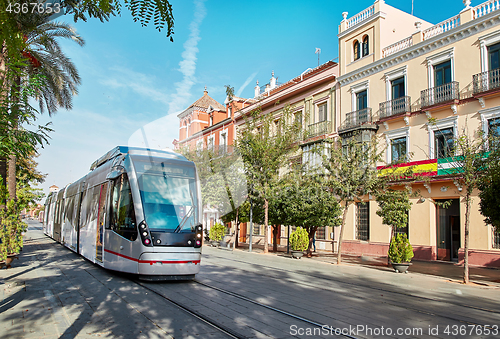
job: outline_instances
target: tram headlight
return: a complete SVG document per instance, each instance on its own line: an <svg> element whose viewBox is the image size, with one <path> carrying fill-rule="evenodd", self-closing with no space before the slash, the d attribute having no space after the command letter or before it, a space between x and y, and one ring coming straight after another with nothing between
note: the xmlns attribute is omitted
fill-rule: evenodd
<svg viewBox="0 0 500 339"><path fill-rule="evenodd" d="M139 225L140 232L141 238L143 245L150 247L154 245L153 244L149 235L149 233L147 229L147 225L145 221L142 221Z"/></svg>

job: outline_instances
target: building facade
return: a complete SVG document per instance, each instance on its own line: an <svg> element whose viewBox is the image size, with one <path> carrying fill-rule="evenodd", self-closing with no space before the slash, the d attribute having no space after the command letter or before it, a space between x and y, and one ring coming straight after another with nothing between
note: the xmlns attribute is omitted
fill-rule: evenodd
<svg viewBox="0 0 500 339"><path fill-rule="evenodd" d="M296 137L301 150L290 160L309 166L320 165L321 157L313 152L314 145L322 142L328 138L337 138L336 133L340 119L337 107L339 103L337 83L336 78L338 74L338 63L330 61L312 69L308 69L298 76L282 84L277 84L273 71L269 84L261 87L256 83L254 103L241 109L235 113L235 121L236 131L245 127L246 118L251 112L259 109L265 115L276 117L276 124L286 106L293 115L294 122L300 122L303 132ZM317 249L332 250L335 236L331 227L325 226L318 229L316 239ZM254 223L252 241L262 245L264 241L264 226L255 224ZM278 228L278 245L286 245L288 237L288 228L276 224ZM241 225L239 241L248 242L250 229L249 225ZM272 232L269 228L267 243L272 243Z"/></svg>
<svg viewBox="0 0 500 339"><path fill-rule="evenodd" d="M470 7L470 1L464 1L466 7L455 16L434 25L388 5L382 0L377 0L373 5L350 18L345 12L339 27L340 117L339 136L345 138L356 135L365 140L377 135L386 160L379 166L404 161L430 180L412 184L411 190L420 192L420 196L413 198L407 232L417 259L459 261L463 260L465 221L465 206L462 188L459 183L450 173L450 156L454 155L454 140L461 132L477 139L479 130L487 134L500 135L500 6L499 0L485 2L475 7ZM367 204L358 203L350 209L346 223L344 250L356 254L386 255L391 231L376 214L378 206L372 197L366 197ZM491 226L485 224L478 208L478 192L474 192L470 223L470 241L469 264L500 267L500 239ZM451 206L445 209L433 203L451 199Z"/></svg>

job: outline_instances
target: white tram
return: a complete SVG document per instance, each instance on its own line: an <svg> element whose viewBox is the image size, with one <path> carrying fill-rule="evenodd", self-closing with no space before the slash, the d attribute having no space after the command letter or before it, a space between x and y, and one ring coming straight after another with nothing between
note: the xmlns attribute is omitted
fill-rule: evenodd
<svg viewBox="0 0 500 339"><path fill-rule="evenodd" d="M145 280L192 279L200 269L202 237L201 214L201 197L195 165L182 156L172 151L165 151L118 146L93 163L88 174L79 180L48 196L45 205L44 233L60 243L91 261L107 269L135 274Z"/></svg>

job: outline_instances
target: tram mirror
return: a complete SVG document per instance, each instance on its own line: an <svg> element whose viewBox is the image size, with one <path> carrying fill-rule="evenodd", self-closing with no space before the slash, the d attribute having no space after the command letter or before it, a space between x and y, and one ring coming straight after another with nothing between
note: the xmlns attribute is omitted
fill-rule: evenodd
<svg viewBox="0 0 500 339"><path fill-rule="evenodd" d="M115 179L119 177L123 172L123 170L115 170L111 171L111 172L107 174L106 179Z"/></svg>

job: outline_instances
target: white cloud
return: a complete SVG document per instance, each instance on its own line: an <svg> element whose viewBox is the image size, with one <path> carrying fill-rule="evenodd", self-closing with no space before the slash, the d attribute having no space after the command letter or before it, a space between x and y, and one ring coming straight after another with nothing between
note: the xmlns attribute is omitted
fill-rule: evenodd
<svg viewBox="0 0 500 339"><path fill-rule="evenodd" d="M195 3L195 11L194 18L190 25L190 35L188 40L184 44L184 50L182 54L182 60L179 64L179 70L183 75L183 80L175 84L176 92L169 104L169 109L168 113L171 114L182 110L189 104L189 100L191 96L190 89L196 83L195 74L198 49L197 45L201 38L199 28L206 15L206 9L203 1L196 0Z"/></svg>
<svg viewBox="0 0 500 339"><path fill-rule="evenodd" d="M255 72L249 76L238 90L235 95L240 98L241 94L248 84L254 79L257 74L257 72Z"/></svg>
<svg viewBox="0 0 500 339"><path fill-rule="evenodd" d="M114 88L127 88L144 97L167 105L169 104L169 96L165 94L166 90L158 90L159 86L154 81L154 76L148 75L125 68L119 67L113 67L109 69L115 72L114 76L108 76L104 79L100 80L101 84Z"/></svg>

